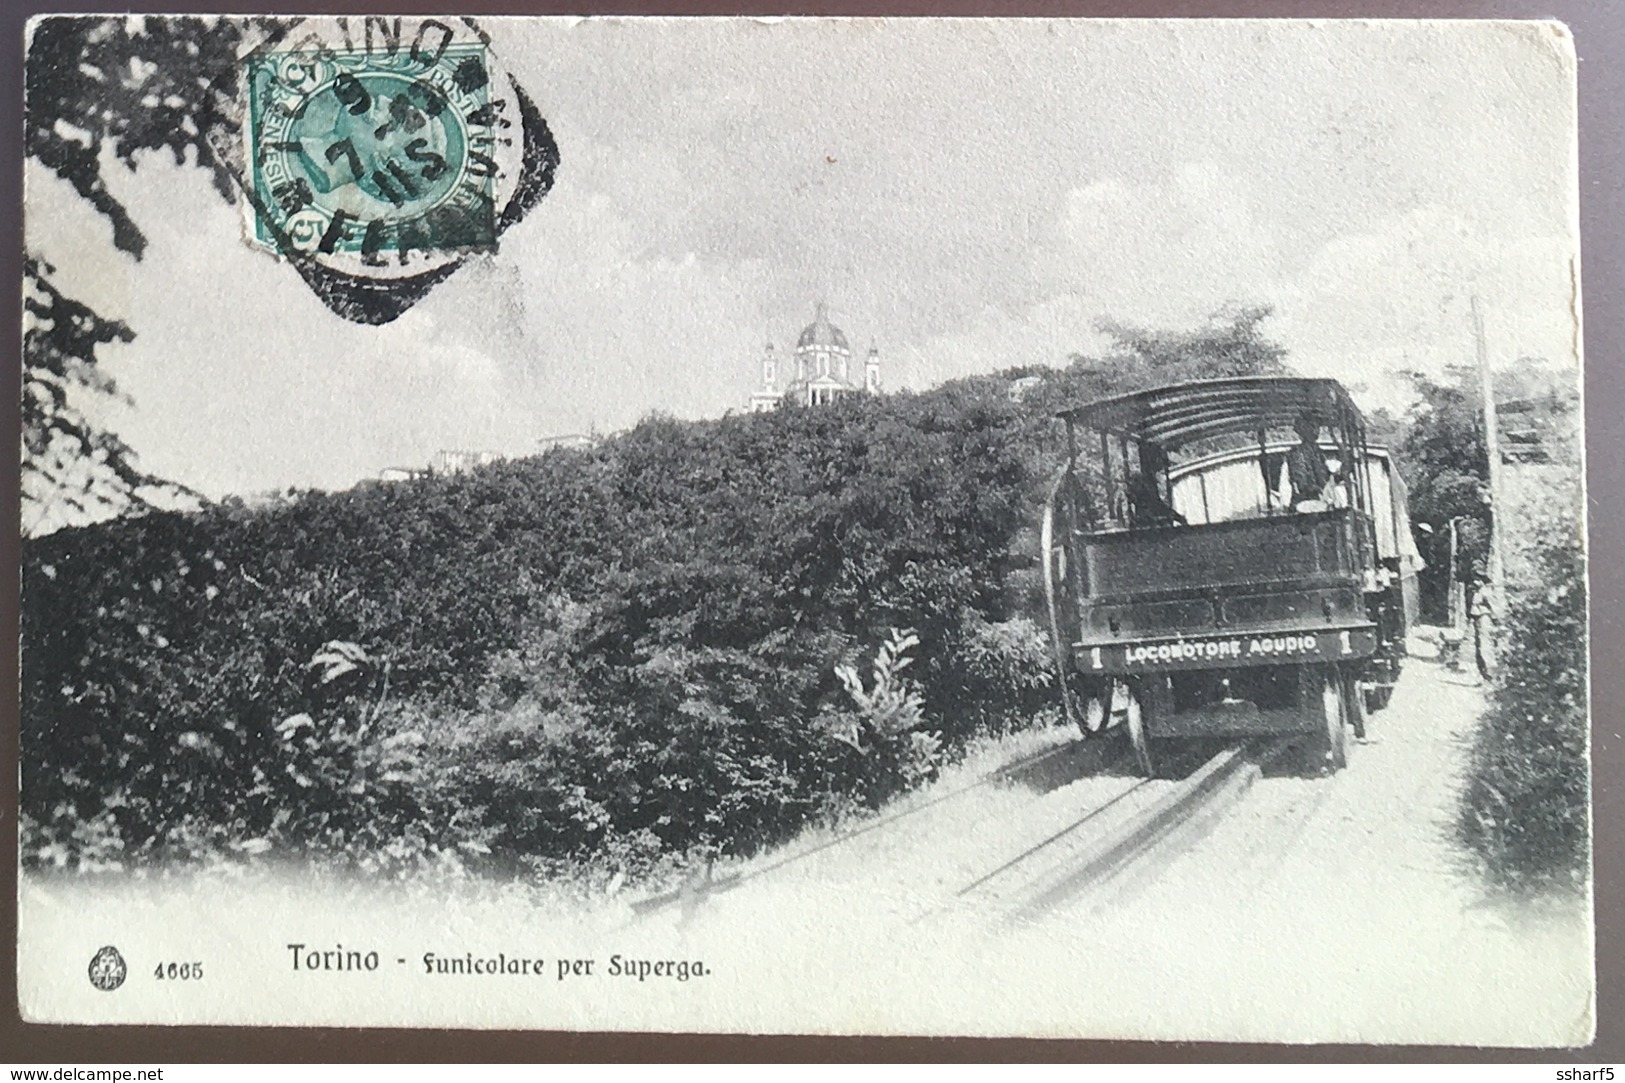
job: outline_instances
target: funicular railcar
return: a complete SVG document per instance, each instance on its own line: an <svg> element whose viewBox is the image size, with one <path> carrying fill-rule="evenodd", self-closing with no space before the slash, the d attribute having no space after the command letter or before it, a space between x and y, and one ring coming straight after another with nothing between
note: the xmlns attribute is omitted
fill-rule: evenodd
<svg viewBox="0 0 1625 1083"><path fill-rule="evenodd" d="M1331 771L1346 764L1347 730L1363 738L1367 714L1385 706L1404 657L1407 630L1416 613L1417 552L1409 527L1404 486L1388 452L1368 445L1363 417L1341 385L1327 378L1247 377L1170 385L1099 401L1065 412L1069 459L1048 494L1041 532L1050 623L1065 708L1088 731L1123 725L1143 773L1154 774L1165 744L1183 738L1308 734L1316 741ZM1086 429L1098 439L1098 461L1087 464L1081 455Z"/></svg>

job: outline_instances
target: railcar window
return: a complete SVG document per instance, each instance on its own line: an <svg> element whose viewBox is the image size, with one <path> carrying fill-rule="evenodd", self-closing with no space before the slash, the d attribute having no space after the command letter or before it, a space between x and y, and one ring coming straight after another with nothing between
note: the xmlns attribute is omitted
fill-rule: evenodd
<svg viewBox="0 0 1625 1083"><path fill-rule="evenodd" d="M1263 474L1256 457L1223 463L1179 478L1173 484L1173 506L1193 525L1222 522L1265 516L1269 507Z"/></svg>
<svg viewBox="0 0 1625 1083"><path fill-rule="evenodd" d="M1172 485L1172 505L1194 526L1282 514L1291 490L1280 445L1272 445L1266 453L1269 470L1262 469L1257 452L1176 470ZM1405 569L1415 570L1422 565L1405 509L1406 496L1402 480L1390 476L1390 462L1384 454L1374 453L1369 460L1368 495L1379 557L1398 558ZM1326 448L1329 469L1341 475L1343 457L1332 448ZM1274 484L1273 497L1266 492L1266 472ZM1343 506L1348 494L1340 488L1338 506Z"/></svg>
<svg viewBox="0 0 1625 1083"><path fill-rule="evenodd" d="M1173 506L1193 525L1226 522L1278 514L1291 505L1291 486L1283 448L1271 445L1265 454L1263 467L1257 453L1228 458L1212 464L1197 466L1175 478L1173 485ZM1328 467L1334 477L1342 474L1343 457L1334 446L1323 445ZM1347 492L1339 486L1330 506L1347 506ZM1270 484L1266 491L1266 476Z"/></svg>

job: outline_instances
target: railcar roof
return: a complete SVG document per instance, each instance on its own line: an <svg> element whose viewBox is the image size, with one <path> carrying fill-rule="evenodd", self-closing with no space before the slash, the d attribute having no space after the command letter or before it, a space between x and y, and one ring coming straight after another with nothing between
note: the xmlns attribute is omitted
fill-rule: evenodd
<svg viewBox="0 0 1625 1083"><path fill-rule="evenodd" d="M1363 428L1363 418L1341 383L1329 378L1285 377L1239 377L1195 381L1163 386L1095 401L1059 414L1075 423L1107 433L1156 443L1171 449L1196 440L1233 433L1288 428L1304 413L1311 413L1330 426L1346 415Z"/></svg>
<svg viewBox="0 0 1625 1083"><path fill-rule="evenodd" d="M1169 476L1175 480L1227 463L1256 458L1259 454L1259 446L1254 442L1236 447L1230 447L1206 452L1196 457L1170 465ZM1375 460L1393 460L1393 451L1384 444L1368 443L1363 446L1364 455ZM1267 452L1278 454L1296 446L1297 440L1271 439L1265 445ZM1336 454L1338 449L1334 441L1323 438L1317 444L1329 454Z"/></svg>

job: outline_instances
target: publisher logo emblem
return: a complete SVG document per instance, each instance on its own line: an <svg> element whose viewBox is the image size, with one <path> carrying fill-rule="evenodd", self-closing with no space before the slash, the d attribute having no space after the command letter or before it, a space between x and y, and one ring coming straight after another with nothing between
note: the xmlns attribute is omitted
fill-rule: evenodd
<svg viewBox="0 0 1625 1083"><path fill-rule="evenodd" d="M123 984L127 974L127 966L124 959L114 946L104 946L93 956L88 969L89 980L97 988L105 992L111 992Z"/></svg>

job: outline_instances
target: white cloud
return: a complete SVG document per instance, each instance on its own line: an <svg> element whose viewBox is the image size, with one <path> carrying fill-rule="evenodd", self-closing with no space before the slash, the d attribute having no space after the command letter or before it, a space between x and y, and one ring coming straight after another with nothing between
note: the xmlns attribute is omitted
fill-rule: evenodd
<svg viewBox="0 0 1625 1083"><path fill-rule="evenodd" d="M1213 162L1188 163L1160 182L1132 185L1112 178L1073 190L1067 197L1054 234L1042 241L1036 261L1039 280L1058 292L1069 291L1095 298L1103 314L1125 322L1157 326L1194 324L1224 307L1253 302L1276 291L1273 279L1280 266L1272 228L1253 213L1247 180Z"/></svg>
<svg viewBox="0 0 1625 1083"><path fill-rule="evenodd" d="M986 308L968 325L922 344L913 378L918 384L1014 364L1061 364L1073 353L1090 353L1106 345L1094 324L1104 318L1147 327L1193 327L1204 323L1215 313L1241 305L1272 302L1284 292L1278 280L1283 268L1271 227L1253 212L1248 182L1212 161L1187 164L1165 179L1139 185L1111 176L1069 190L1031 253L1029 271L1039 297L1014 309Z"/></svg>
<svg viewBox="0 0 1625 1083"><path fill-rule="evenodd" d="M1450 365L1472 365L1476 359L1470 298L1479 297L1491 364L1507 365L1526 355L1574 365L1567 263L1570 246L1562 237L1493 235L1463 215L1436 203L1384 219L1368 232L1338 237L1320 249L1280 304L1277 331L1292 350L1296 365L1308 371L1371 384L1374 394L1392 396L1386 375L1395 369L1414 369L1437 375Z"/></svg>

